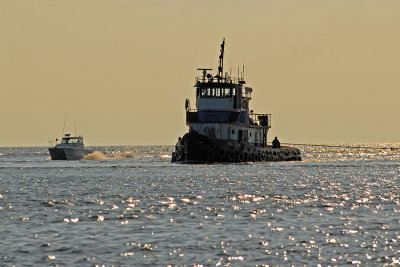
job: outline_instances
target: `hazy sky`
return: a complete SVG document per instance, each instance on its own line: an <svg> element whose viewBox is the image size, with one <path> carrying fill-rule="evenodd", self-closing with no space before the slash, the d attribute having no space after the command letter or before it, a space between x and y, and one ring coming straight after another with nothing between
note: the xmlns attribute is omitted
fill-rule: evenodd
<svg viewBox="0 0 400 267"><path fill-rule="evenodd" d="M247 84L253 87L253 100L250 105L257 113L272 113L272 127L268 137L278 136L281 142L306 143L400 142L400 0L251 0L247 1L227 0L207 0L197 1L175 0L0 0L0 146L14 146L47 145L47 141L61 136L65 114L67 114L67 131L74 132L74 116L78 133L84 133L86 145L172 144L186 132L184 102L187 97L194 103L194 77L202 74L195 70L199 67L217 68L219 44L226 37L226 53L225 68L235 70L245 62Z"/></svg>

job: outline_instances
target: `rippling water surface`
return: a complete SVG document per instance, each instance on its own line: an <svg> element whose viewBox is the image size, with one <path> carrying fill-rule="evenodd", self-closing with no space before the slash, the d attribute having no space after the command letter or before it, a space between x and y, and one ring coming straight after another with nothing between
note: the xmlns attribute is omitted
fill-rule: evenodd
<svg viewBox="0 0 400 267"><path fill-rule="evenodd" d="M97 147L98 152L80 161L50 161L46 147L0 148L0 265L66 265L71 266L94 265L253 265L366 265L400 264L400 151L396 149L400 144L364 144L339 147L299 147L303 154L303 162L291 162L187 165L170 163L172 146Z"/></svg>

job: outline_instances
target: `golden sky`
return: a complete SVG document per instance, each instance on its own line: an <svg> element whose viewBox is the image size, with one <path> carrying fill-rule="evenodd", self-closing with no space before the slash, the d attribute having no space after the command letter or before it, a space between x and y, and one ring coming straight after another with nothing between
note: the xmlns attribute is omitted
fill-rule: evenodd
<svg viewBox="0 0 400 267"><path fill-rule="evenodd" d="M249 106L257 113L272 113L272 126L268 139L278 136L281 142L310 143L400 142L400 0L248 0L206 0L198 1L174 0L1 0L0 5L0 146L28 146L47 145L47 141L61 136L65 113L67 117L67 131L74 133L74 117L78 133L84 133L86 145L172 144L186 132L184 102L188 97L194 105L194 77L201 74L195 68L206 67L217 69L220 42L226 37L225 71L232 68L233 72L245 64L247 84L253 87L253 99Z"/></svg>

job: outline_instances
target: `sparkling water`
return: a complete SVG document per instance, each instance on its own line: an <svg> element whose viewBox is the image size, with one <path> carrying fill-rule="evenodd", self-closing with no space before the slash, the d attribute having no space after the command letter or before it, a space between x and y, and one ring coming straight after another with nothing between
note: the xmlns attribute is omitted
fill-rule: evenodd
<svg viewBox="0 0 400 267"><path fill-rule="evenodd" d="M103 265L191 265L219 266L290 265L373 265L400 264L400 158L398 144L363 144L337 147L320 147L300 146L303 158L302 162L289 162L185 165L170 163L173 146L148 146L96 147L96 152L79 161L51 161L46 147L0 148L0 265L68 266Z"/></svg>

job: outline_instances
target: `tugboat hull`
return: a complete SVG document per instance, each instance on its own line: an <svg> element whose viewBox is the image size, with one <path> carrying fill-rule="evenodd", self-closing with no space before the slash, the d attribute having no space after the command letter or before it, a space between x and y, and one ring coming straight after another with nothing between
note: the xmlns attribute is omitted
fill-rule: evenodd
<svg viewBox="0 0 400 267"><path fill-rule="evenodd" d="M252 144L228 140L212 139L198 133L188 133L179 139L175 147L175 152L172 153L172 162L193 163L231 162L245 162L262 161L266 162L279 161L300 161L301 158L299 149L290 147L273 148L272 146L262 147L254 146Z"/></svg>

